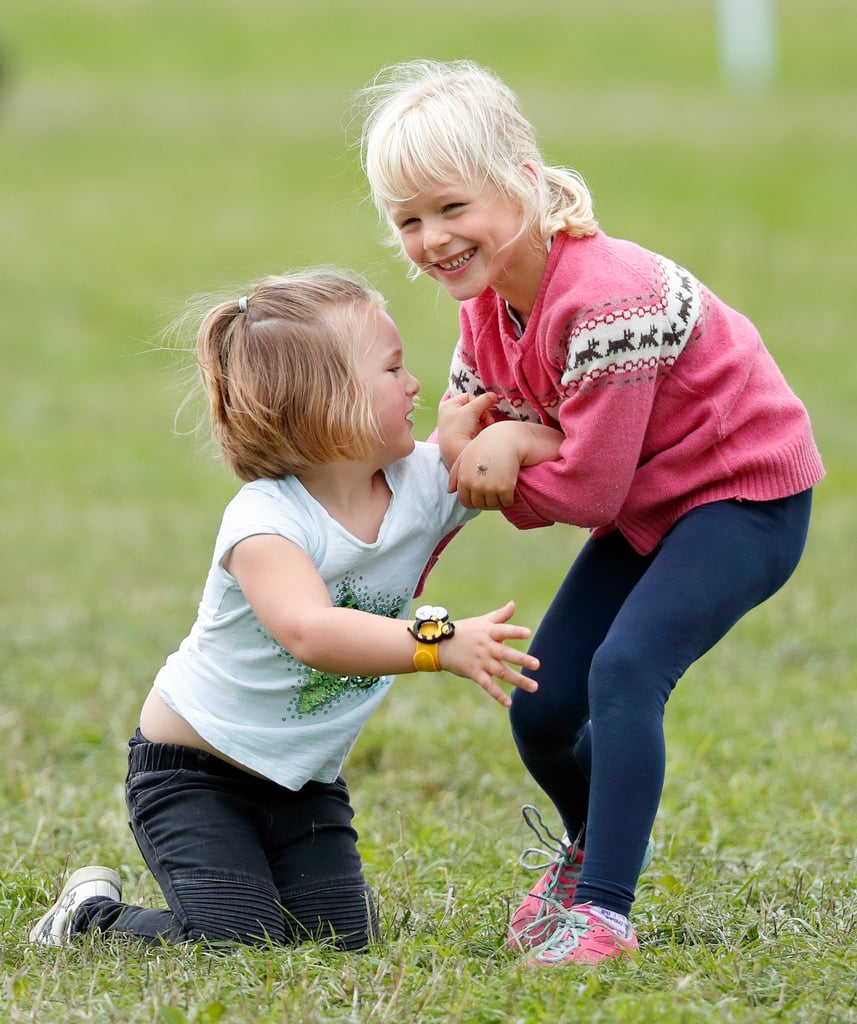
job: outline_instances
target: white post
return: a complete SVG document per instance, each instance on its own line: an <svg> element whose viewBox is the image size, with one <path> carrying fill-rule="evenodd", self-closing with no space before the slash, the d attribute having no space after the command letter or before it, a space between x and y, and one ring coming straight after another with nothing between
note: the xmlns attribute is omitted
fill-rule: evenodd
<svg viewBox="0 0 857 1024"><path fill-rule="evenodd" d="M756 88L764 87L773 79L778 61L778 46L776 24L775 0L717 0L717 11L719 27L721 68L725 79L731 85Z"/></svg>

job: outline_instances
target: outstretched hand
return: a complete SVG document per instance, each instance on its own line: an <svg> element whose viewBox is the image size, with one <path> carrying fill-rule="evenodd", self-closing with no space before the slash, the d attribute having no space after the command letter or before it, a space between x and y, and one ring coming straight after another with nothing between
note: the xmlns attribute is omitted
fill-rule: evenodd
<svg viewBox="0 0 857 1024"><path fill-rule="evenodd" d="M505 641L527 639L531 634L531 629L509 622L515 611L515 602L509 601L506 605L483 615L456 621L454 637L440 642L439 659L443 669L474 681L499 703L505 707L511 706L511 698L495 680L532 692L537 689L536 681L524 675L513 666L535 671L539 668L539 661L535 657L508 645Z"/></svg>

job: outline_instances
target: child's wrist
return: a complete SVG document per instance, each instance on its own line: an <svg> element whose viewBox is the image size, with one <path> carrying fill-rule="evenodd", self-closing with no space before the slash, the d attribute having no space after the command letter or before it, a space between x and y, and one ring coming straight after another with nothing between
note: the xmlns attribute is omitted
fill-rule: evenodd
<svg viewBox="0 0 857 1024"><path fill-rule="evenodd" d="M414 623L407 628L416 641L416 649L413 656L414 671L424 671L437 672L442 670L439 654L441 643L455 635L455 624L449 620L449 614L444 607L424 605L416 610Z"/></svg>

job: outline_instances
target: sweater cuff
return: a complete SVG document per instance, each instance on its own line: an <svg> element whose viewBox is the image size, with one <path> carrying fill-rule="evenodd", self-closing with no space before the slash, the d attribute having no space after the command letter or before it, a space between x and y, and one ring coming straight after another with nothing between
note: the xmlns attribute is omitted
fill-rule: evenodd
<svg viewBox="0 0 857 1024"><path fill-rule="evenodd" d="M521 495L520 490L516 490L515 496L516 500L514 505L507 508L502 508L501 512L510 523L520 530L527 530L554 525L554 520L545 518L534 510Z"/></svg>

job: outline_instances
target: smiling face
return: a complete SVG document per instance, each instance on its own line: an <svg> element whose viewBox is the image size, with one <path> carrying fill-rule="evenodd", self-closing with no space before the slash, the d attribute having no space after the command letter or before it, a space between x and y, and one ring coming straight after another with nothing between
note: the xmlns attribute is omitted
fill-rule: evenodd
<svg viewBox="0 0 857 1024"><path fill-rule="evenodd" d="M360 367L368 382L372 406L381 440L385 464L399 459L413 451L414 445L412 416L416 397L420 389L420 382L408 372L404 364L402 344L398 330L390 317L382 310L375 308L367 319L360 338Z"/></svg>
<svg viewBox="0 0 857 1024"><path fill-rule="evenodd" d="M522 231L524 218L521 206L488 182L479 187L470 186L461 178L453 177L440 184L425 188L408 200L390 205L389 216L398 233L407 257L425 273L437 281L459 302L474 298L490 287L525 317L529 314L537 296L546 261L545 248L535 245L529 233Z"/></svg>

